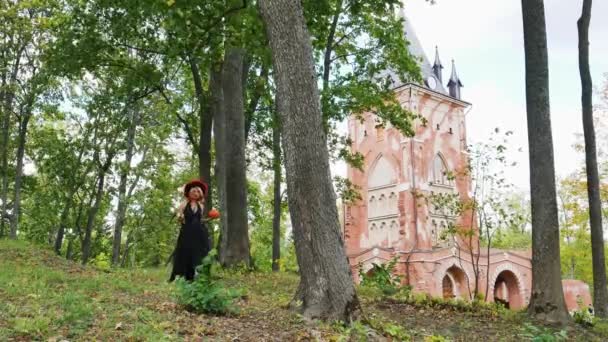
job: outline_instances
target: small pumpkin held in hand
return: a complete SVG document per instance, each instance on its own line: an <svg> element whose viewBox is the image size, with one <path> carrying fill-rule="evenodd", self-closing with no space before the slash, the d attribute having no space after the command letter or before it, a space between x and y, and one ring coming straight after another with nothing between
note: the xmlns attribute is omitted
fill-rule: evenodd
<svg viewBox="0 0 608 342"><path fill-rule="evenodd" d="M212 219L216 219L220 217L220 212L215 209L211 209L208 213L208 218Z"/></svg>

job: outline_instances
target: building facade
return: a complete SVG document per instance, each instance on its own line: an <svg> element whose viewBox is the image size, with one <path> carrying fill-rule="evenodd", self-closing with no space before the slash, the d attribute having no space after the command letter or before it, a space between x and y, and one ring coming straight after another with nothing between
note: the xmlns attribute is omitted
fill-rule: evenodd
<svg viewBox="0 0 608 342"><path fill-rule="evenodd" d="M348 128L353 150L364 155L364 170L348 168L348 179L359 188L362 200L344 207L343 237L353 274L357 279L360 267L365 271L372 269L372 263L383 264L394 258L398 259L396 270L415 291L446 298L456 297L469 298L477 282L479 293L486 295L489 301L500 301L515 309L525 307L529 301L532 276L530 251L478 250L477 233L463 241L445 233L450 224L477 230L473 217L469 212L455 217L434 206L430 198L438 194L451 195L465 201L471 197L471 180L466 176L450 177L465 169L468 159L467 148L466 115L472 105L461 99L461 83L453 61L449 79L445 83L438 51L433 64L428 61L407 18L404 23L404 34L409 42L409 51L420 59L423 83L403 83L389 70L380 77L390 77L397 98L403 107L422 116L425 120L416 120L414 137L407 137L391 126L379 127L375 116L372 112L349 118ZM575 309L578 298L589 306L588 285L567 280L564 284L568 309Z"/></svg>

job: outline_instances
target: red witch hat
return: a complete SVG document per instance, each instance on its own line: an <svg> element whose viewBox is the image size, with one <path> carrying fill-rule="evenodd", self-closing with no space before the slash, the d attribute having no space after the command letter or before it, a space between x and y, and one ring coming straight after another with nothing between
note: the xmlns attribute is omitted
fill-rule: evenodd
<svg viewBox="0 0 608 342"><path fill-rule="evenodd" d="M187 197L189 192L192 188L197 187L201 188L203 194L206 198L208 191L208 185L204 182L203 181L198 179L194 179L186 184L184 188L184 196Z"/></svg>

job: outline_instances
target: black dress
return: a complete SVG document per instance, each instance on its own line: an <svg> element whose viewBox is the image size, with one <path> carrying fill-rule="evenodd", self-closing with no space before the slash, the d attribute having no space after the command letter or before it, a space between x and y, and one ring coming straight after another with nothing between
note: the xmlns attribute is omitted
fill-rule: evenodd
<svg viewBox="0 0 608 342"><path fill-rule="evenodd" d="M206 257L210 250L208 232L206 225L201 221L202 209L199 205L195 213L190 204L188 204L184 210L184 222L181 227L173 257L173 270L169 281L173 281L177 276L181 276L190 281L194 279L196 269L201 263L204 257Z"/></svg>

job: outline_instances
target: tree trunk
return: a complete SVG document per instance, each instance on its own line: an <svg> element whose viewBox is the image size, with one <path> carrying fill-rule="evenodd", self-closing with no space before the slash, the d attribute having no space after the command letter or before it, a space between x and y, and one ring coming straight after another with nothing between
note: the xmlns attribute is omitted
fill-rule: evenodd
<svg viewBox="0 0 608 342"><path fill-rule="evenodd" d="M273 115L273 158L274 180L274 191L273 214L272 257L272 269L275 273L280 270L280 251L281 229L280 230L282 196L281 195L281 159L280 136L280 119L276 109Z"/></svg>
<svg viewBox="0 0 608 342"><path fill-rule="evenodd" d="M0 196L0 201L2 202L0 210L0 232L3 236L6 230L6 226L5 217L8 217L7 209L8 191L8 159L9 145L8 147L10 132L10 119L11 113L7 111L5 106L3 111L4 113L2 125L2 149L1 153L2 171L2 192Z"/></svg>
<svg viewBox="0 0 608 342"><path fill-rule="evenodd" d="M220 225L217 248L221 255L221 245L222 237L226 231L228 214L226 204L226 179L225 144L225 114L223 106L224 103L222 81L222 65L220 64L211 68L210 73L210 107L213 114L213 128L215 147L215 181L218 194L220 217Z"/></svg>
<svg viewBox="0 0 608 342"><path fill-rule="evenodd" d="M281 135L284 154L289 205L302 286L302 312L305 317L311 319L341 320L349 322L358 314L360 307L356 294L349 263L346 256L341 235L335 194L331 179L329 164L329 155L323 127L321 107L310 37L304 19L302 6L299 1L281 0L260 0L259 5L271 47L277 88L278 110L281 117Z"/></svg>
<svg viewBox="0 0 608 342"><path fill-rule="evenodd" d="M194 82L196 96L199 107L199 133L198 155L199 161L199 177L210 184L211 178L211 134L213 117L209 105L206 100L199 68L195 58L189 58L190 67ZM210 185L205 200L204 216L206 215L213 205L212 200L212 188Z"/></svg>
<svg viewBox="0 0 608 342"><path fill-rule="evenodd" d="M526 99L528 130L532 221L532 284L531 299L528 311L535 318L546 322L563 324L570 319L566 309L561 279L559 231L552 136L549 99L549 77L545 17L543 0L522 0L526 74Z"/></svg>
<svg viewBox="0 0 608 342"><path fill-rule="evenodd" d="M29 110L31 109L31 105L27 108L27 113L22 114L22 117L19 123L19 136L17 152L17 162L15 178L13 211L11 216L10 237L12 239L16 239L20 217L21 189L23 174L23 168L25 149L27 134L27 127L29 122L30 116Z"/></svg>
<svg viewBox="0 0 608 342"><path fill-rule="evenodd" d="M131 233L130 232L127 236L127 239L125 247L125 251L124 251L121 263L121 267L126 268L128 265L128 261L131 249L132 242L132 238L133 234Z"/></svg>
<svg viewBox="0 0 608 342"><path fill-rule="evenodd" d="M66 258L67 260L71 260L72 259L73 249L73 243L74 237L70 237L69 239L68 237L68 244L66 252Z"/></svg>
<svg viewBox="0 0 608 342"><path fill-rule="evenodd" d="M583 0L583 7L581 16L577 23L578 27L579 68L582 86L582 110L585 147L587 182L592 250L594 306L595 312L599 317L606 317L608 313L608 295L607 291L603 234L601 201L597 160L597 154L593 113L592 94L593 90L589 62L589 27L591 16L592 0Z"/></svg>
<svg viewBox="0 0 608 342"><path fill-rule="evenodd" d="M66 195L65 205L62 211L60 218L59 228L55 239L54 248L56 254L59 255L61 254L61 249L63 242L65 231L67 225L67 221L69 217L69 213L73 202L73 198L74 194L71 192L67 197Z"/></svg>
<svg viewBox="0 0 608 342"><path fill-rule="evenodd" d="M118 190L118 204L113 237L112 260L112 266L118 266L120 259L120 251L122 240L122 230L124 225L126 213L128 207L127 182L131 169L131 162L134 154L135 140L135 135L139 121L139 110L136 105L130 112L130 120L127 132L127 148L126 148L124 165L121 169L120 180Z"/></svg>
<svg viewBox="0 0 608 342"><path fill-rule="evenodd" d="M107 162L100 168L98 178L99 179L95 196L95 200L93 205L90 209L88 215L87 224L85 232L85 236L82 245L82 264L84 265L87 263L90 256L91 248L91 237L95 218L98 211L100 207L103 198L104 190L105 177L108 169L111 163L111 157L109 156Z"/></svg>
<svg viewBox="0 0 608 342"><path fill-rule="evenodd" d="M5 163L9 159L5 156L8 152L8 127L10 127L10 113L4 111L4 104L6 92L4 90L6 86L6 71L2 75L0 83L0 118L2 121L2 131L1 139L2 143L0 146L0 158L1 162L0 167L2 178L2 182L0 183L1 189L0 201L2 202L0 209L0 238L5 237L5 216L6 214L5 210L6 206L5 204L6 198L4 190L8 183L7 173L8 167ZM4 59L5 52L3 50L2 55L2 59ZM7 67L5 62L3 68Z"/></svg>
<svg viewBox="0 0 608 342"><path fill-rule="evenodd" d="M225 58L222 81L223 85L225 128L224 154L226 171L225 178L226 204L228 213L227 218L227 229L222 235L220 254L220 263L224 266L233 266L241 263L250 266L250 255L248 229L247 200L247 189L244 128L244 104L243 77L245 61L245 50L238 48L230 48Z"/></svg>
<svg viewBox="0 0 608 342"><path fill-rule="evenodd" d="M0 222L0 230L5 231L5 217L10 217L7 212L8 204L9 181L8 168L9 145L11 118L13 107L14 92L11 90L6 90L3 94L3 103L0 103L0 106L3 106L3 112L4 114L2 126L2 168L3 172L2 179L2 188L1 199L2 203L1 214L3 218ZM20 66L20 62L23 49L20 49L11 70L11 74L7 86L14 86L17 80L18 73Z"/></svg>

